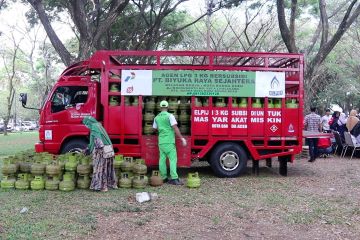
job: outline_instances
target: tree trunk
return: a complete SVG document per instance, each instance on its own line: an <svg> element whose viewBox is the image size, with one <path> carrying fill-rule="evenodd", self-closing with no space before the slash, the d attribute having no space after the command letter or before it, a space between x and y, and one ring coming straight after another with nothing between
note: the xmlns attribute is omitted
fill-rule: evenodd
<svg viewBox="0 0 360 240"><path fill-rule="evenodd" d="M61 59L66 66L70 66L72 61L72 57L59 38L52 27L47 15L46 14L42 1L43 0L27 0L33 7L37 13L44 28L52 44L59 55Z"/></svg>

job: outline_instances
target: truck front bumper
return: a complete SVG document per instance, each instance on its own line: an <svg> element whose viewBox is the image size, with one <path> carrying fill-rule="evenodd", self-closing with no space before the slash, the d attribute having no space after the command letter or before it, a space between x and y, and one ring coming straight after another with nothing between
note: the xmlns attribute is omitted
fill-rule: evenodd
<svg viewBox="0 0 360 240"><path fill-rule="evenodd" d="M42 142L37 142L35 145L35 152L44 152L44 143Z"/></svg>

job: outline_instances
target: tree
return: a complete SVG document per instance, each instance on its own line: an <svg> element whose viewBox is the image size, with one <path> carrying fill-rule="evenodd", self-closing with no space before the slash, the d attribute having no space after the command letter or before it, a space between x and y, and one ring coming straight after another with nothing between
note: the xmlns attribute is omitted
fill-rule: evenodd
<svg viewBox="0 0 360 240"><path fill-rule="evenodd" d="M297 0L291 0L290 7L290 12L289 25L287 22L285 11L287 9L285 0L277 0L277 9L279 26L282 38L289 52L305 52L306 57L311 57L307 61L307 65L305 73L305 89L307 93L305 102L310 103L312 99L324 84L320 81L316 73L329 54L341 39L345 33L358 17L360 13L360 4L358 0L344 1L346 2L343 4L336 3L341 7L337 7L329 16L326 1L324 0L318 0L318 27L314 33L309 45L302 49L297 46L296 37L297 30L295 24L299 11L299 4ZM333 35L330 26L329 19L342 13L342 19L334 30ZM317 49L313 48L317 44L319 45ZM314 54L310 53L315 50Z"/></svg>
<svg viewBox="0 0 360 240"><path fill-rule="evenodd" d="M48 0L26 0L30 4L43 25L52 44L58 53L65 65L69 66L73 61L88 58L94 50L105 49L112 49L116 47L122 47L122 49L137 49L148 50L155 49L159 47L168 47L168 43L172 41L179 41L179 31L193 23L182 23L184 12L176 14L177 9L180 4L189 0L109 0L103 1L95 0L70 0L66 1ZM79 48L77 56L72 56L66 47L61 41L51 25L51 20L54 19L53 12L66 12L71 17L79 44ZM33 12L28 14L32 22L36 22L37 19ZM193 22L198 21L203 16Z"/></svg>
<svg viewBox="0 0 360 240"><path fill-rule="evenodd" d="M5 76L3 77L7 78L7 86L8 90L6 100L6 110L4 118L4 135L7 135L7 128L11 115L11 110L12 108L15 95L15 90L14 86L17 79L16 65L16 61L19 53L20 44L23 39L23 38L17 40L12 31L10 38L9 36L9 39L12 43L12 49L4 50L1 51L1 56L2 58L5 71Z"/></svg>

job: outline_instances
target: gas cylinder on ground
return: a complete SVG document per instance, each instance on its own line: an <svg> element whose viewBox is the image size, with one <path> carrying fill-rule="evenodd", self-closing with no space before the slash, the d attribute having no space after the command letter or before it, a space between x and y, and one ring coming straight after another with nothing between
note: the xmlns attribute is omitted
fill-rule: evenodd
<svg viewBox="0 0 360 240"><path fill-rule="evenodd" d="M77 187L80 189L88 189L90 186L91 180L90 182L90 177L88 175L84 175L80 174L77 181Z"/></svg>
<svg viewBox="0 0 360 240"><path fill-rule="evenodd" d="M43 190L45 187L45 182L43 176L35 176L33 180L32 180L30 185L32 190Z"/></svg>
<svg viewBox="0 0 360 240"><path fill-rule="evenodd" d="M123 155L119 154L117 155L115 155L114 162L114 168L116 169L120 169L121 165L121 164L123 161Z"/></svg>
<svg viewBox="0 0 360 240"><path fill-rule="evenodd" d="M61 172L61 168L57 161L53 160L50 164L46 165L46 174L50 176L52 176L59 175Z"/></svg>
<svg viewBox="0 0 360 240"><path fill-rule="evenodd" d="M73 154L72 155L68 155L67 161L65 163L65 170L68 171L76 171L78 163L77 157Z"/></svg>
<svg viewBox="0 0 360 240"><path fill-rule="evenodd" d="M190 173L188 174L187 183L187 187L192 188L196 188L200 187L200 179L198 173L199 172L194 172L196 173Z"/></svg>
<svg viewBox="0 0 360 240"><path fill-rule="evenodd" d="M22 190L26 190L30 188L29 176L28 173L20 173L22 174L18 174L18 179L15 183L15 188L18 189Z"/></svg>
<svg viewBox="0 0 360 240"><path fill-rule="evenodd" d="M69 173L65 173L63 176L63 181L61 181L59 185L59 189L62 191L73 191L75 188L75 182L74 182L72 174Z"/></svg>
<svg viewBox="0 0 360 240"><path fill-rule="evenodd" d="M137 175L133 177L132 182L132 187L137 189L144 188L146 187L148 183L148 177L142 174L141 175Z"/></svg>
<svg viewBox="0 0 360 240"><path fill-rule="evenodd" d="M5 175L9 175L14 174L16 173L18 169L17 164L13 163L13 158L9 157L3 160L2 173Z"/></svg>
<svg viewBox="0 0 360 240"><path fill-rule="evenodd" d="M160 171L155 170L153 171L152 172L152 176L150 178L150 185L153 186L159 186L163 185L163 180L160 175L159 172Z"/></svg>
<svg viewBox="0 0 360 240"><path fill-rule="evenodd" d="M119 180L119 187L124 188L131 188L132 182L127 172L122 172Z"/></svg>
<svg viewBox="0 0 360 240"><path fill-rule="evenodd" d="M52 177L48 177L50 178L46 179L45 184L45 189L48 190L57 190L59 189L59 185L60 181L58 176L54 176Z"/></svg>
<svg viewBox="0 0 360 240"><path fill-rule="evenodd" d="M2 189L13 189L15 186L15 179L13 179L7 176L3 176L1 181L0 185Z"/></svg>

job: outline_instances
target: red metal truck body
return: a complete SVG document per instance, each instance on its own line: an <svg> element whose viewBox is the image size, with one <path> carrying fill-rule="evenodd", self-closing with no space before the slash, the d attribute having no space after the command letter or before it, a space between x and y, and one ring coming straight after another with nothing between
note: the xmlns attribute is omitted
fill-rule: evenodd
<svg viewBox="0 0 360 240"><path fill-rule="evenodd" d="M286 176L286 163L292 161L302 148L303 98L303 56L299 54L228 52L152 51L98 51L88 60L72 65L64 71L50 93L46 102L41 110L40 125L40 142L35 145L36 152L45 151L56 154L83 148L87 143L88 130L81 122L84 116L91 115L101 122L111 138L116 153L145 159L146 165L158 165L157 135L143 135L143 106L149 95L137 94L138 104L129 104L126 98L133 95L124 95L124 76L120 75L129 70L140 74L151 70L153 75L160 71L166 81L173 85L186 86L186 78L180 78L176 71L183 77L188 73L203 75L196 84L199 88L206 87L207 81L216 83L219 91L230 91L229 95L199 92L191 95L187 92L191 105L190 133L184 136L189 144L184 148L177 142L178 166L191 166L192 161L196 159L208 160L218 176L237 176L245 169L248 158L255 161L279 157L282 169L280 173ZM248 84L243 80L235 79L243 74L258 76L258 72L282 74L285 80L283 97L277 98L280 105L277 109L269 105L269 96L261 97L262 107L254 107L255 96L244 96L248 106L240 108L232 104L240 97L231 95L232 89L226 89L227 82L234 84ZM225 98L226 106L215 106L215 99L220 96ZM121 87L121 91L110 91L110 85L117 82ZM207 104L202 106L195 106L198 97L206 100ZM68 105L62 104L67 93L73 97ZM114 95L121 102L117 105L108 104ZM256 82L255 91L261 91L261 83ZM295 107L287 108L289 100L296 103ZM271 79L264 80L264 87ZM228 80L222 80L222 73Z"/></svg>

